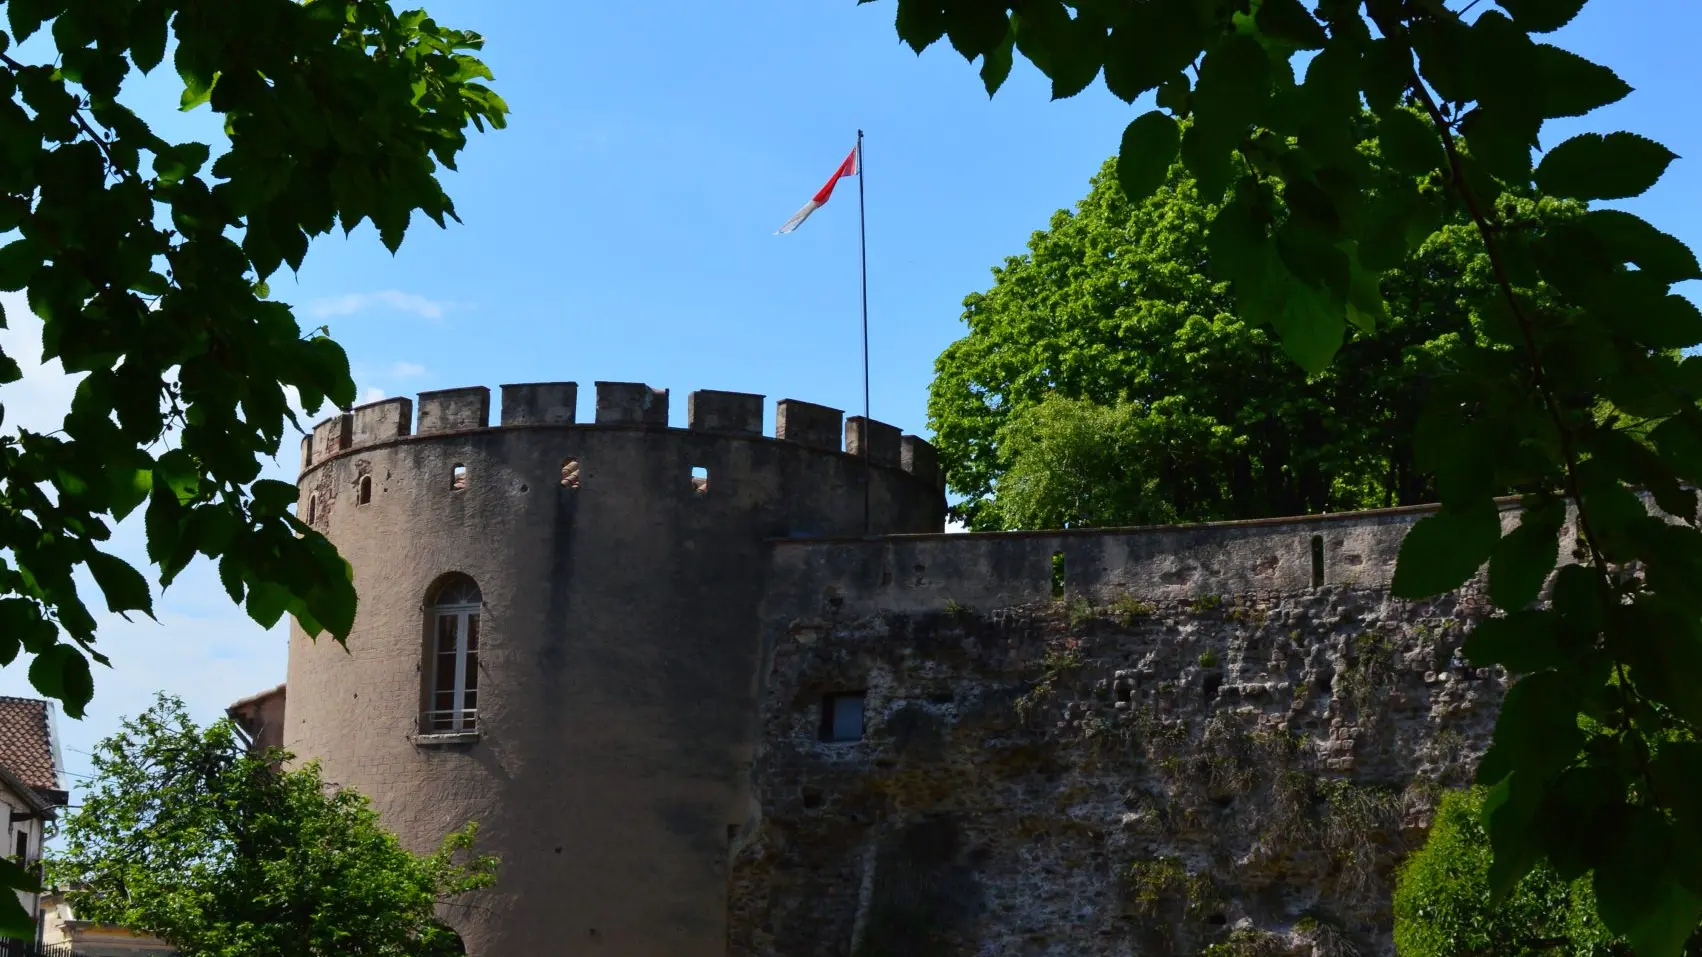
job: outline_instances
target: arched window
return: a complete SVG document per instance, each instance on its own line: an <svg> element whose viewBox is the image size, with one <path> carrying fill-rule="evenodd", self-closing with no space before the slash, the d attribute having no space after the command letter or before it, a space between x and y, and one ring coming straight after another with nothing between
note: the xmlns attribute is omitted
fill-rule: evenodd
<svg viewBox="0 0 1702 957"><path fill-rule="evenodd" d="M359 481L358 492L358 504L365 505L370 503L372 495L372 481L371 476L362 476Z"/></svg>
<svg viewBox="0 0 1702 957"><path fill-rule="evenodd" d="M480 617L482 597L477 584L468 576L457 574L444 579L436 590L428 610L428 619L431 630L429 703L422 723L424 731L446 733L476 730L478 674L477 665Z"/></svg>

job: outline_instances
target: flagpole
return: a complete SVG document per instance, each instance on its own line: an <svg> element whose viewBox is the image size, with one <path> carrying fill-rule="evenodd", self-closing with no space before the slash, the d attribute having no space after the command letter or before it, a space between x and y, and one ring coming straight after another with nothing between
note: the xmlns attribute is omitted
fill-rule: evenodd
<svg viewBox="0 0 1702 957"><path fill-rule="evenodd" d="M861 272L862 340L863 374L864 422L862 433L862 452L864 471L864 537L872 535L871 502L872 471L870 467L870 451L872 435L872 422L870 412L869 332L867 286L866 217L864 194L865 169L862 149L863 131L858 129L856 146L859 199L859 229Z"/></svg>

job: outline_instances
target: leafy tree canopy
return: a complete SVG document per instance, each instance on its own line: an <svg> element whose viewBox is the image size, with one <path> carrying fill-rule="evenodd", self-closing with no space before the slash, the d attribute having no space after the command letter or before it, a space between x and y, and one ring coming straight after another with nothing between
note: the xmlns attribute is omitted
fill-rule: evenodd
<svg viewBox="0 0 1702 957"><path fill-rule="evenodd" d="M456 953L457 937L435 917L437 904L493 883L496 861L489 857L466 858L477 829L472 824L448 836L435 854L424 858L409 853L384 829L363 795L324 783L315 764L283 771L287 753L252 754L227 719L201 729L190 721L180 700L161 696L153 707L97 746L83 803L64 821L64 849L48 859L47 880L64 889L79 918L123 926L161 937L187 957L427 957Z"/></svg>
<svg viewBox="0 0 1702 957"><path fill-rule="evenodd" d="M442 27L422 11L399 13L383 0L5 0L6 32L0 32L0 290L22 291L42 323L43 355L84 376L61 429L49 434L0 427L0 666L29 654L33 685L77 718L92 695L95 623L76 582L86 572L111 612L151 614L152 588L139 571L104 549L113 523L144 507L148 555L163 588L198 554L216 561L227 593L266 627L291 612L309 632L346 636L356 609L349 569L324 538L289 514L298 492L290 483L255 480L296 423L291 398L311 415L327 401L345 407L356 397L345 354L320 331L304 334L287 305L270 299L267 280L282 266L299 269L311 238L370 221L393 252L418 212L441 226L456 213L436 178L439 167L453 168L469 127L503 126L507 107L488 87L477 34ZM168 53L183 87L182 109L208 109L224 118L224 143L165 141L124 103L127 78L160 68ZM0 352L0 386L20 377L17 361Z"/></svg>
<svg viewBox="0 0 1702 957"><path fill-rule="evenodd" d="M1702 277L1696 255L1684 243L1635 215L1604 208L1536 233L1513 228L1494 199L1506 192L1594 203L1643 195L1677 156L1636 131L1586 132L1555 143L1541 137L1546 120L1586 115L1633 92L1612 70L1547 42L1588 0L1500 0L1448 6L1437 0L918 0L897 0L896 32L918 52L942 40L979 68L989 94L1001 87L1019 53L1051 79L1054 97L1072 96L1100 77L1120 99L1156 103L1124 128L1116 175L1129 198L1149 197L1178 158L1215 208L1204 228L1211 276L1227 283L1239 319L1270 329L1286 354L1311 375L1325 371L1355 329L1370 331L1392 313L1381 279L1412 256L1440 224L1460 215L1471 221L1494 281L1486 291L1460 290L1485 339L1460 345L1430 384L1413 443L1417 471L1433 474L1440 507L1406 534L1390 586L1395 598L1424 598L1457 588L1488 564L1488 597L1506 614L1480 623L1463 650L1477 666L1501 665L1519 676L1500 709L1493 744L1478 769L1493 857L1489 889L1499 899L1544 859L1565 882L1590 873L1600 919L1644 957L1677 957L1702 914L1702 576L1702 538L1694 486L1702 481L1702 358L1678 352L1702 343L1702 311L1673 285ZM1495 495L1510 488L1523 496L1518 525L1503 529ZM1560 566L1562 530L1577 563ZM1371 161L1372 148L1398 177L1385 177ZM1637 486L1672 520L1651 516Z"/></svg>
<svg viewBox="0 0 1702 957"><path fill-rule="evenodd" d="M1228 284L1211 277L1206 228L1217 208L1201 199L1194 180L1178 165L1155 195L1131 203L1116 180L1116 160L1109 160L1074 211L1061 211L1030 240L1028 252L995 269L993 288L964 300L969 334L940 355L930 398L931 419L953 489L968 497L957 507L973 528L1085 527L1260 517L1431 501L1435 488L1414 461L1414 437L1428 382L1448 368L1455 346L1482 340L1467 303L1492 289L1493 275L1469 222L1460 217L1430 235L1409 259L1381 279L1388 313L1374 332L1353 331L1336 364L1310 375L1285 357L1270 330L1239 317ZM1509 224L1533 231L1578 215L1577 203L1507 197L1499 205Z"/></svg>

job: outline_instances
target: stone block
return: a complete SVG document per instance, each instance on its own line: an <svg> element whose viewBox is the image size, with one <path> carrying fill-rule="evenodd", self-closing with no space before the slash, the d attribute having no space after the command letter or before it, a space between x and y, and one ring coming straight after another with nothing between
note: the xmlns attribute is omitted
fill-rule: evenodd
<svg viewBox="0 0 1702 957"><path fill-rule="evenodd" d="M577 384L573 382L508 384L501 386L501 422L502 426L519 425L570 425L576 423Z"/></svg>
<svg viewBox="0 0 1702 957"><path fill-rule="evenodd" d="M419 393L417 434L436 433L486 428L489 423L490 390L482 386Z"/></svg>
<svg viewBox="0 0 1702 957"><path fill-rule="evenodd" d="M872 464L895 467L900 466L901 430L894 426L874 420L867 420L861 416L852 416L844 422L845 452L862 458L866 454Z"/></svg>
<svg viewBox="0 0 1702 957"><path fill-rule="evenodd" d="M755 435L763 435L763 395L709 390L698 390L688 395L688 428L694 430Z"/></svg>
<svg viewBox="0 0 1702 957"><path fill-rule="evenodd" d="M902 470L926 482L938 485L941 477L938 462L938 451L928 442L914 435L906 435L901 438L900 449L900 466Z"/></svg>
<svg viewBox="0 0 1702 957"><path fill-rule="evenodd" d="M611 382L597 381L596 386L596 403L595 422L600 425L613 424L656 426L665 427L668 422L668 390L653 388L643 383Z"/></svg>
<svg viewBox="0 0 1702 957"><path fill-rule="evenodd" d="M361 406L352 410L351 447L355 448L373 445L410 435L413 416L413 400L403 397L397 397Z"/></svg>
<svg viewBox="0 0 1702 957"><path fill-rule="evenodd" d="M351 440L351 416L345 413L332 416L316 425L313 431L313 444L312 461L320 462L348 448Z"/></svg>
<svg viewBox="0 0 1702 957"><path fill-rule="evenodd" d="M837 451L841 448L842 410L791 399L782 399L777 404L774 437L814 448Z"/></svg>

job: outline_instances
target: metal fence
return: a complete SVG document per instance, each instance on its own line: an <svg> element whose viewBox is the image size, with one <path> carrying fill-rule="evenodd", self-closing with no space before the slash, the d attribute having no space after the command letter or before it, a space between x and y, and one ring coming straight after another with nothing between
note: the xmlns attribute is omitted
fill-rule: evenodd
<svg viewBox="0 0 1702 957"><path fill-rule="evenodd" d="M82 957L67 944L58 944L39 946L33 942L10 939L0 939L0 957Z"/></svg>

